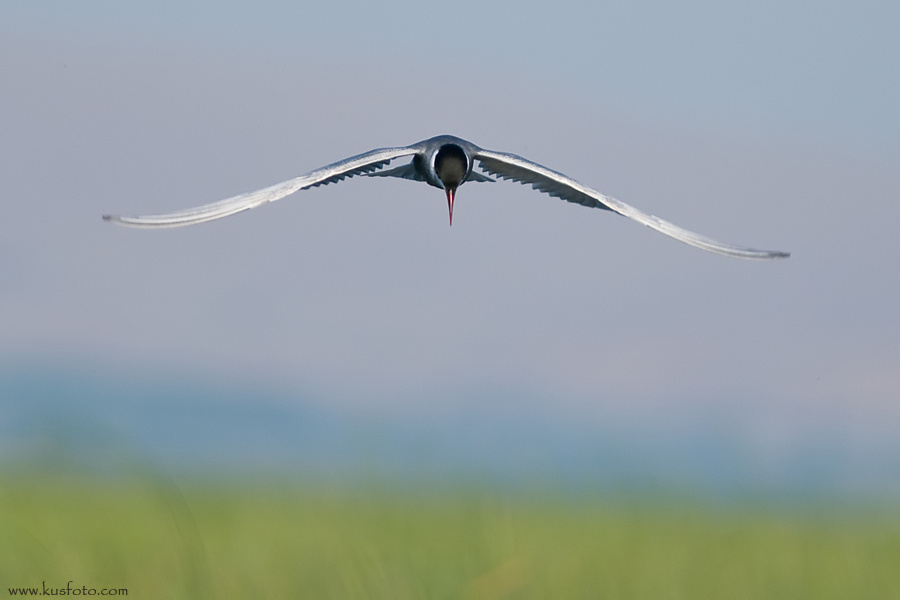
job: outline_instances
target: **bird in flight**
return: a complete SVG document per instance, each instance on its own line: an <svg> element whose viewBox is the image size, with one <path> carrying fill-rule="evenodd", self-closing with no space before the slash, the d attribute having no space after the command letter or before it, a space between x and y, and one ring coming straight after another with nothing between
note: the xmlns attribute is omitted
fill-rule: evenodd
<svg viewBox="0 0 900 600"><path fill-rule="evenodd" d="M446 192L451 226L456 191L465 181L494 182L494 177L531 185L533 189L584 206L612 211L627 217L680 241L704 250L733 257L752 259L788 258L789 252L761 250L723 243L684 229L623 202L600 193L563 174L514 154L483 149L468 141L454 136L441 135L408 146L377 149L347 158L287 181L265 188L194 208L158 215L131 217L104 215L105 220L132 227L161 228L184 226L218 219L280 199L297 191L340 181L351 176L395 177L425 182ZM392 160L411 156L411 163L383 170ZM482 172L474 170L476 163Z"/></svg>

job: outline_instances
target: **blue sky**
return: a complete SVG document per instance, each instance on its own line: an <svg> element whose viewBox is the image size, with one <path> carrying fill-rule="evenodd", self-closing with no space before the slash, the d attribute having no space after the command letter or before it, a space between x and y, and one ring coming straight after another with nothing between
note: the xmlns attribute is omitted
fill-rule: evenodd
<svg viewBox="0 0 900 600"><path fill-rule="evenodd" d="M152 376L234 381L304 391L352 410L403 411L473 410L472 389L525 399L580 421L612 412L658 415L705 409L755 415L761 435L791 436L820 420L868 436L900 426L900 281L897 276L900 209L900 80L895 76L900 10L895 3L774 3L732 4L456 3L451 11L434 3L225 3L11 2L0 7L0 194L6 214L0 225L0 355L3 365L64 365ZM406 144L444 132L462 136L484 147L521 154L663 218L724 241L794 252L790 261L752 264L703 253L611 214L567 204L513 184L468 185L459 194L451 230L441 192L405 181L357 180L300 193L277 204L195 228L153 232L119 229L100 221L101 213L152 213L189 207L268 185L370 148Z"/></svg>

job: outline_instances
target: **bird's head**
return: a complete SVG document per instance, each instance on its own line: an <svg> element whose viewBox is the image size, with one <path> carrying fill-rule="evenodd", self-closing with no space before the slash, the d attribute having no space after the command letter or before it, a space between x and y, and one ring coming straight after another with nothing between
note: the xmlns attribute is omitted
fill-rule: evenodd
<svg viewBox="0 0 900 600"><path fill-rule="evenodd" d="M466 154L460 147L454 144L444 144L435 155L434 170L442 184L447 196L450 220L450 224L452 227L453 206L456 189L463 183L470 168Z"/></svg>

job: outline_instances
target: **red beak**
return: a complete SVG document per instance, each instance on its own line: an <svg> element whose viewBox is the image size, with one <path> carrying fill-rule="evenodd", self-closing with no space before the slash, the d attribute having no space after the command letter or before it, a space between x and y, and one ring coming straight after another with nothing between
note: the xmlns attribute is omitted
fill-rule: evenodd
<svg viewBox="0 0 900 600"><path fill-rule="evenodd" d="M446 193L448 201L449 212L450 226L452 226L453 208L455 188L447 188Z"/></svg>

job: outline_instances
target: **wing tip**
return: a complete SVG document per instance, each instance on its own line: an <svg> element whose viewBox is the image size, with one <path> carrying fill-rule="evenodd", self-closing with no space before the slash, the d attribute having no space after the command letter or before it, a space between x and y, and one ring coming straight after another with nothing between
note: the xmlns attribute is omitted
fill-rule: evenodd
<svg viewBox="0 0 900 600"><path fill-rule="evenodd" d="M697 245L700 249L734 258L738 258L752 260L773 260L786 259L791 256L791 252L748 249L725 249L717 248L701 245Z"/></svg>
<svg viewBox="0 0 900 600"><path fill-rule="evenodd" d="M149 225L138 221L139 218L131 218L118 215L106 214L102 216L103 221L113 223L120 226L134 228L143 228L151 226Z"/></svg>
<svg viewBox="0 0 900 600"><path fill-rule="evenodd" d="M756 255L750 258L756 258L764 260L781 259L786 259L791 256L791 252L779 251L756 251Z"/></svg>
<svg viewBox="0 0 900 600"><path fill-rule="evenodd" d="M107 214L102 216L103 221L126 227L135 228L145 228L158 227L158 224L143 222L140 217L125 217L118 215L111 215Z"/></svg>

